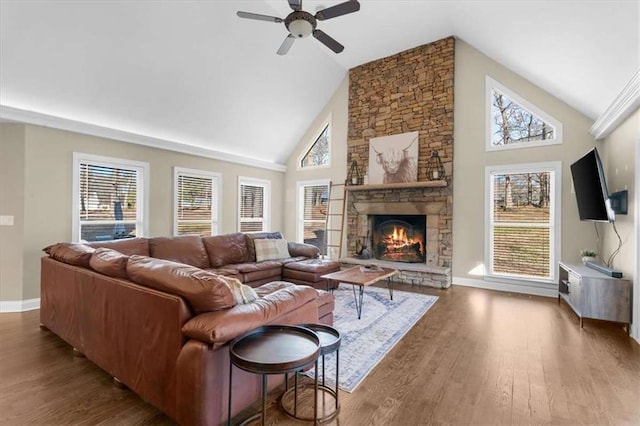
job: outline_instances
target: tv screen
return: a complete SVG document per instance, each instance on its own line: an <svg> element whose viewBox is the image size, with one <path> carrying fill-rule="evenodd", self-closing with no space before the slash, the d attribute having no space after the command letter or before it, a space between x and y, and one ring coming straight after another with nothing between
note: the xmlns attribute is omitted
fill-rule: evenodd
<svg viewBox="0 0 640 426"><path fill-rule="evenodd" d="M596 148L594 148L570 166L571 170L580 219L586 221L598 221L613 222L616 218L611 206L602 164Z"/></svg>

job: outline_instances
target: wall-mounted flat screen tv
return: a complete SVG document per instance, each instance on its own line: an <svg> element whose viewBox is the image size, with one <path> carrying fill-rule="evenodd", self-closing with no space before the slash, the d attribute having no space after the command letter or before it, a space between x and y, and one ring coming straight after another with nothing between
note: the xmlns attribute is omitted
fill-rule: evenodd
<svg viewBox="0 0 640 426"><path fill-rule="evenodd" d="M577 202L580 220L587 221L592 221L613 222L615 219L615 214L612 208L605 178L604 171L597 149L594 148L570 166Z"/></svg>

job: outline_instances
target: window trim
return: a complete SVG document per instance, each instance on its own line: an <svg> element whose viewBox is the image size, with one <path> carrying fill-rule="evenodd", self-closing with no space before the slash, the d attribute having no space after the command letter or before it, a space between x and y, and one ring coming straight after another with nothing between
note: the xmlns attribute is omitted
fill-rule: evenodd
<svg viewBox="0 0 640 426"><path fill-rule="evenodd" d="M305 146L301 154L297 157L296 170L312 170L329 168L331 167L332 151L331 147L332 145L332 117L330 113L326 119L321 121L321 125L316 130L313 134L314 136ZM323 165L311 166L302 167L301 163L306 154L307 154L317 141L326 127L327 129L327 143L328 159L327 164Z"/></svg>
<svg viewBox="0 0 640 426"><path fill-rule="evenodd" d="M296 213L296 241L302 243L304 242L304 188L311 186L319 186L326 185L328 195L331 188L330 179L319 179L315 180L296 181L297 206ZM326 242L328 246L330 243L330 235L326 235Z"/></svg>
<svg viewBox="0 0 640 426"><path fill-rule="evenodd" d="M77 152L73 152L72 179L72 233L71 242L80 242L80 193L80 164L86 162L107 167L121 167L139 169L141 178L137 181L136 190L141 196L142 201L138 207L136 221L136 237L144 237L149 235L149 163L137 161Z"/></svg>
<svg viewBox="0 0 640 426"><path fill-rule="evenodd" d="M557 161L547 162L514 164L506 165L494 165L485 167L485 224L484 247L484 276L487 281L497 280L514 283L538 283L549 284L557 283L557 264L560 260L562 232L561 228L562 188L562 161ZM547 279L494 273L492 267L493 239L492 234L493 214L492 197L491 197L493 182L491 178L493 174L507 173L511 174L522 173L540 172L541 171L552 172L550 187L553 192L553 196L550 200L552 210L550 214L549 233L551 241L549 263L550 277Z"/></svg>
<svg viewBox="0 0 640 426"><path fill-rule="evenodd" d="M203 170L193 169L174 166L173 189L173 235L178 236L178 176L185 176L211 178L212 184L212 198L211 235L218 235L221 228L219 212L222 204L221 190L222 186L222 174L220 173Z"/></svg>
<svg viewBox="0 0 640 426"><path fill-rule="evenodd" d="M263 209L264 209L263 214L264 216L262 221L263 225L263 230L260 232L271 232L271 182L270 180L255 178L240 176L238 176L237 207L237 229L240 233L241 225L241 213L242 207L241 190L241 186L245 185L248 186L260 186L264 188Z"/></svg>
<svg viewBox="0 0 640 426"><path fill-rule="evenodd" d="M486 74L485 79L485 151L498 151L514 149L519 149L548 146L553 145L558 145L563 143L563 126L561 122L508 88ZM553 126L555 130L555 138L544 141L536 141L522 142L504 145L492 145L492 128L493 124L492 103L492 93L494 89L498 90L529 112L534 115Z"/></svg>

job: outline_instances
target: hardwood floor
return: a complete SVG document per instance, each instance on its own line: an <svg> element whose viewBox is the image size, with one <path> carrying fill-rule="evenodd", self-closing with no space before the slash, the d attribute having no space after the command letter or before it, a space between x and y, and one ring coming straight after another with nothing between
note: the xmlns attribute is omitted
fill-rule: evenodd
<svg viewBox="0 0 640 426"><path fill-rule="evenodd" d="M398 289L407 289L436 295L441 298L369 375L354 393L340 392L341 412L331 424L354 425L499 424L549 424L640 425L640 346L617 324L585 320L584 328L580 329L578 319L567 306L554 299L459 287L443 291L398 285ZM38 329L39 310L24 313L0 315L0 425L118 424L123 425L172 424L171 420L130 391L115 388L110 377L86 359L72 356L72 348L53 334ZM267 424L300 424L289 419L277 406L276 394L270 396Z"/></svg>

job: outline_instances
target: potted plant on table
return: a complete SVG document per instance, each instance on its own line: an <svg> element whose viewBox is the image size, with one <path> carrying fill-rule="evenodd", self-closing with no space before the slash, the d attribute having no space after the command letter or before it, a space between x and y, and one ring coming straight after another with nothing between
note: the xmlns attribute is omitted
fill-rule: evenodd
<svg viewBox="0 0 640 426"><path fill-rule="evenodd" d="M596 258L597 254L595 251L588 249L581 249L580 252L582 262L585 264L588 262L592 262L596 261Z"/></svg>

